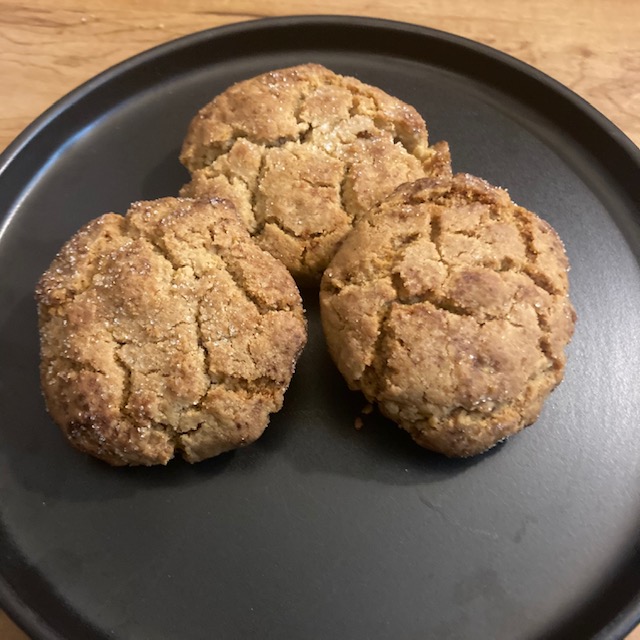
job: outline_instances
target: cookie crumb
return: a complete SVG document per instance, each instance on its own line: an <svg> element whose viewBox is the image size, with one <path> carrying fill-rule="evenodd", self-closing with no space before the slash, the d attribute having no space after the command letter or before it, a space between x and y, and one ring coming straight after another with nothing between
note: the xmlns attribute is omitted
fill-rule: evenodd
<svg viewBox="0 0 640 640"><path fill-rule="evenodd" d="M361 417L359 416L358 415L355 419L354 425L355 429L359 431L360 430L363 428L364 424L364 423Z"/></svg>

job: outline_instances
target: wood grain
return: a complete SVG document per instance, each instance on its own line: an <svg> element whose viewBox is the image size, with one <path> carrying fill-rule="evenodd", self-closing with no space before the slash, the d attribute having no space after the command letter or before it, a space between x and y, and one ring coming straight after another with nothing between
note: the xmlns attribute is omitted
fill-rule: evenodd
<svg viewBox="0 0 640 640"><path fill-rule="evenodd" d="M375 16L409 21L445 30L483 42L509 53L539 68L573 89L606 115L638 144L640 139L640 40L637 36L640 19L640 3L623 0L575 0L559 3L555 0L538 0L522 3L512 0L495 0L485 3L468 0L408 0L402 3L386 0L373 3L368 0L269 0L258 5L246 0L188 0L182 4L160 0L143 0L133 3L123 0L83 2L72 0L33 0L28 7L0 0L0 38L3 54L0 59L0 75L3 79L3 99L0 103L0 148L4 148L37 115L70 90L106 68L136 53L176 37L207 28L268 15L327 13Z"/></svg>
<svg viewBox="0 0 640 640"><path fill-rule="evenodd" d="M493 0L487 3L470 0L264 0L260 4L250 0L138 0L134 3L127 0L33 0L26 6L13 1L0 0L0 76L3 88L0 103L0 149L4 149L35 117L76 86L112 65L153 46L195 31L264 16L307 14L361 15L402 20L452 32L490 45L526 61L570 87L608 117L636 143L640 145L640 2L629 0L528 0ZM27 640L4 613L0 612L0 637L4 640ZM628 639L640 640L640 630L636 630Z"/></svg>

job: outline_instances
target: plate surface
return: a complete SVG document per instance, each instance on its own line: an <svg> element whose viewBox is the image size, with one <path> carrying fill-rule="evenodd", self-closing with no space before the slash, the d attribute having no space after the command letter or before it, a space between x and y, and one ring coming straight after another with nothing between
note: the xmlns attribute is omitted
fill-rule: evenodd
<svg viewBox="0 0 640 640"><path fill-rule="evenodd" d="M640 424L640 152L622 133L574 94L535 70L484 46L420 27L360 18L299 17L245 23L190 36L147 52L97 77L58 103L26 131L3 156L0 168L0 210L5 214L0 241L0 596L4 605L35 638L274 639L502 639L620 637L636 622L640 608ZM175 194L187 177L176 156L189 119L202 104L234 82L267 70L311 61L376 85L414 105L426 119L433 140L449 140L455 170L474 173L508 189L516 202L536 211L559 231L571 260L571 293L579 318L564 382L551 396L538 423L486 455L467 461L451 461L420 449L404 433L380 417L368 416L361 432L353 428L364 399L348 390L327 355L318 321L317 292L304 292L311 334L284 405L261 440L244 450L194 466L175 460L165 468L114 469L70 449L44 410L38 383L38 338L33 286L60 246L83 223L108 210L123 212L131 201Z"/></svg>

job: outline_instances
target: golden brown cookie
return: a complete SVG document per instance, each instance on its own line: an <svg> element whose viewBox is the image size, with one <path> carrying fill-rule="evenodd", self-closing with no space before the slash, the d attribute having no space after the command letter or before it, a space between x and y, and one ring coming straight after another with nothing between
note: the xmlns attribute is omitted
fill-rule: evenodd
<svg viewBox="0 0 640 640"><path fill-rule="evenodd" d="M196 201L170 198L133 204L125 216L106 214L85 225L62 249L37 286L41 342L41 383L49 412L73 446L113 465L164 465L178 450L187 461L196 462L255 441L266 427L270 413L280 409L298 357L307 337L299 291L285 267L253 242L228 200Z"/></svg>
<svg viewBox="0 0 640 640"><path fill-rule="evenodd" d="M357 223L323 275L320 297L323 327L332 357L351 388L362 390L369 401L376 402L383 413L409 432L418 444L452 457L477 455L537 419L544 400L564 376L565 348L573 333L575 314L568 297L568 262L562 243L553 229L533 213L513 203L506 192L465 174L446 180L423 179L401 187Z"/></svg>
<svg viewBox="0 0 640 640"><path fill-rule="evenodd" d="M451 173L448 147L445 142L430 148L425 122L414 108L376 88L349 77L340 76L317 64L307 64L260 75L232 86L204 107L192 121L179 158L192 174L192 181L183 187L181 196L200 197L216 194L232 199L248 229L262 247L284 263L300 283L317 282L340 242L362 214L402 183L426 176L447 175Z"/></svg>

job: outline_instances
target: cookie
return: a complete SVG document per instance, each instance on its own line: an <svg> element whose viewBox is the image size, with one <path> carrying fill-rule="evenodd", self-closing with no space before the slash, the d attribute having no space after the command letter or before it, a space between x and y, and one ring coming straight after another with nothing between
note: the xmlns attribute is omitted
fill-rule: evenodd
<svg viewBox="0 0 640 640"><path fill-rule="evenodd" d="M192 175L191 182L183 187L181 196L206 197L214 193L233 200L246 226L260 245L283 263L301 284L316 283L344 237L358 218L402 183L426 176L450 175L450 158L446 142L430 147L425 122L414 108L376 88L349 77L340 76L318 64L306 64L261 75L233 85L200 110L190 125L179 157Z"/></svg>
<svg viewBox="0 0 640 640"><path fill-rule="evenodd" d="M255 441L267 426L269 414L280 409L298 356L306 340L306 326L299 292L285 267L253 242L228 200L195 201L168 198L133 204L125 216L106 214L85 225L61 250L37 286L41 348L41 382L48 410L73 446L113 465L165 465L178 451L188 462L196 462Z"/></svg>
<svg viewBox="0 0 640 640"><path fill-rule="evenodd" d="M419 445L450 456L465 457L481 453L536 420L546 397L561 382L565 365L565 348L572 336L576 316L568 296L568 262L562 242L551 226L529 211L513 203L506 192L470 175L460 175L444 180L423 179L401 187L357 223L323 275L320 294L322 323L331 355L350 387L358 390L409 433Z"/></svg>

